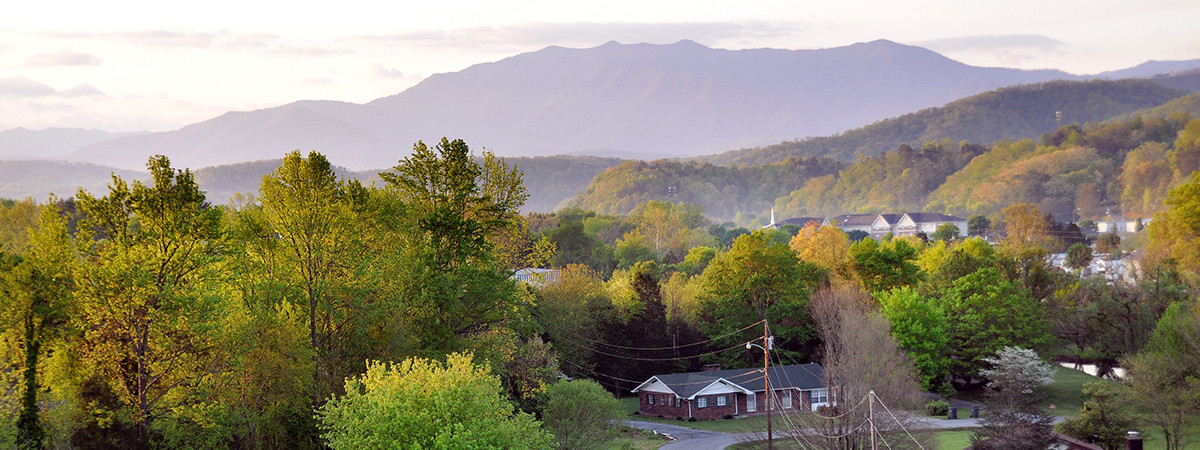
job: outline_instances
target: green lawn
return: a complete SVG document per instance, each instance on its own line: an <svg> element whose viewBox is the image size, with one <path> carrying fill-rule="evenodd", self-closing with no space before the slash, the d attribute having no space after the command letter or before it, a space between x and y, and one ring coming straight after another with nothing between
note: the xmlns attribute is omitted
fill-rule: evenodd
<svg viewBox="0 0 1200 450"><path fill-rule="evenodd" d="M935 434L939 443L939 448L946 450L960 450L970 446L970 439L971 431L968 429L954 429L950 430L939 431Z"/></svg>
<svg viewBox="0 0 1200 450"><path fill-rule="evenodd" d="M630 414L629 419L665 423L684 426L696 429L729 433L764 432L767 428L767 419L765 415L760 415L743 418L723 419L691 422L684 420L678 420L674 418L660 418L652 416L645 416L632 414L638 410L638 399L634 397L621 399L623 409ZM785 428L783 420L778 414L773 414L773 425L781 429Z"/></svg>
<svg viewBox="0 0 1200 450"><path fill-rule="evenodd" d="M626 427L622 427L617 438L610 442L604 448L607 450L649 450L658 449L669 442L665 437L649 432Z"/></svg>
<svg viewBox="0 0 1200 450"><path fill-rule="evenodd" d="M1115 381L1101 379L1076 370L1059 366L1056 370L1053 383L1046 387L1047 397L1042 404L1046 408L1054 407L1048 411L1057 416L1072 416L1078 414L1082 407L1083 399L1082 390L1083 384L1093 381L1102 381L1116 384Z"/></svg>

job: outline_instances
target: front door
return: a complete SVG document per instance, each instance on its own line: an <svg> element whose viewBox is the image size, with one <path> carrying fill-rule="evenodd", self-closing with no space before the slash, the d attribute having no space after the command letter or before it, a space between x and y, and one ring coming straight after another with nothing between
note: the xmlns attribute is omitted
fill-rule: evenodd
<svg viewBox="0 0 1200 450"><path fill-rule="evenodd" d="M752 412L756 411L756 397L754 393L748 393L747 396L747 412Z"/></svg>

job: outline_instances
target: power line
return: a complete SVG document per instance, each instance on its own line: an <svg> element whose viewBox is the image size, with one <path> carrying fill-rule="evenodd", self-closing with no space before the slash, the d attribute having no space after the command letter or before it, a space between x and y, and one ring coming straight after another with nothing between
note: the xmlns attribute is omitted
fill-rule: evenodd
<svg viewBox="0 0 1200 450"><path fill-rule="evenodd" d="M739 348L744 347L744 344L739 344L721 349L689 356L662 358L651 358L633 357L615 354L596 349L590 348L569 339L560 339L560 341L568 343L585 350L611 357L638 361L653 362L659 362L685 360L708 356Z"/></svg>
<svg viewBox="0 0 1200 450"><path fill-rule="evenodd" d="M762 323L762 320L732 332L702 341L674 346L662 347L634 347L617 345L590 338L552 324L552 323L543 319L543 325L548 325L556 330L573 336L590 343L626 350L645 351L653 351L672 350L705 344L732 336L745 331Z"/></svg>

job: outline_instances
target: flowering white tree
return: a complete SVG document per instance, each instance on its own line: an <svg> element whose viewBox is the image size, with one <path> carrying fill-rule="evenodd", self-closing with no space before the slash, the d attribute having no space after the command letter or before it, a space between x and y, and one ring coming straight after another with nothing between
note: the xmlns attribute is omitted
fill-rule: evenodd
<svg viewBox="0 0 1200 450"><path fill-rule="evenodd" d="M981 370L980 375L990 380L988 384L989 412L981 421L982 427L971 437L976 449L1043 449L1052 442L1051 427L1052 418L1042 412L1038 404L1045 394L1041 391L1042 387L1053 383L1054 368L1044 361L1032 350L1019 347L1004 347L993 357L982 359L993 368Z"/></svg>

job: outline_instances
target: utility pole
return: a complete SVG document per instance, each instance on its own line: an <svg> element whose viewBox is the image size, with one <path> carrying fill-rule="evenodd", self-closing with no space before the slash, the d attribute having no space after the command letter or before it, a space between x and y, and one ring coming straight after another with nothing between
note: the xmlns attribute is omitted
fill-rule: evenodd
<svg viewBox="0 0 1200 450"><path fill-rule="evenodd" d="M769 351L772 340L769 335L769 330L767 322L764 319L763 323L764 327L763 345L764 351L764 373L765 393L767 397L767 412L768 450L773 450L773 438L771 417L772 399L769 376ZM774 218L772 209L772 223Z"/></svg>
<svg viewBox="0 0 1200 450"><path fill-rule="evenodd" d="M872 450L877 450L876 435L877 431L876 426L874 420L873 410L874 393L872 389L868 394L869 410L869 418L871 438L870 438Z"/></svg>

